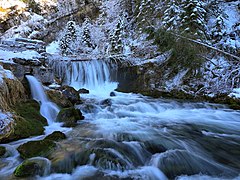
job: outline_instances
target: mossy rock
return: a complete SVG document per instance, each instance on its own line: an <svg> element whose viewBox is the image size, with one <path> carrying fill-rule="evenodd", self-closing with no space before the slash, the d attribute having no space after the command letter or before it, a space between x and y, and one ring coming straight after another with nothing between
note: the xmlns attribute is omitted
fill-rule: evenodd
<svg viewBox="0 0 240 180"><path fill-rule="evenodd" d="M28 159L26 160L15 169L14 174L17 177L23 177L21 178L32 177L37 175L41 175L40 176L45 174L45 170L47 167L45 166L48 166L48 160L44 159L36 158L31 158L33 159Z"/></svg>
<svg viewBox="0 0 240 180"><path fill-rule="evenodd" d="M63 108L72 107L73 105L69 99L68 101L68 99L61 91L55 90L49 90L45 92L47 93L47 94L51 101L52 101L58 105L59 106Z"/></svg>
<svg viewBox="0 0 240 180"><path fill-rule="evenodd" d="M37 124L46 126L47 125L47 121L40 113L40 105L35 101L33 100L29 100L25 102L21 102L15 105L13 108L17 114L18 114L29 122L32 123L33 123L35 129Z"/></svg>
<svg viewBox="0 0 240 180"><path fill-rule="evenodd" d="M6 143L17 140L30 137L31 136L42 135L44 132L44 126L43 124L33 120L34 121L28 121L25 119L19 116L15 116L14 119L14 123L11 128L9 132L1 137L0 138L0 143Z"/></svg>
<svg viewBox="0 0 240 180"><path fill-rule="evenodd" d="M63 133L59 131L56 131L54 132L46 137L45 136L45 140L59 141L60 140L66 139L66 135Z"/></svg>
<svg viewBox="0 0 240 180"><path fill-rule="evenodd" d="M79 109L76 109L73 107L69 108L65 108L60 111L57 117L57 121L62 122L64 122L64 126L67 127L73 127L77 125L77 121L79 120L83 120L84 118L84 117Z"/></svg>
<svg viewBox="0 0 240 180"><path fill-rule="evenodd" d="M42 157L46 157L53 151L56 146L56 145L53 140L49 140L45 139L47 140L34 141L30 141L24 144L19 146L17 149L20 154L20 156L24 159L35 157L41 156Z"/></svg>
<svg viewBox="0 0 240 180"><path fill-rule="evenodd" d="M33 100L29 100L25 102L20 102L13 107L13 108L17 115L13 115L14 122L11 127L8 133L4 134L0 139L0 143L6 143L17 140L25 138L32 136L42 135L44 132L44 128L47 124L47 120L43 117L41 115L39 111L40 111L40 107L38 103Z"/></svg>
<svg viewBox="0 0 240 180"><path fill-rule="evenodd" d="M6 152L6 148L2 146L0 146L0 157L4 156Z"/></svg>

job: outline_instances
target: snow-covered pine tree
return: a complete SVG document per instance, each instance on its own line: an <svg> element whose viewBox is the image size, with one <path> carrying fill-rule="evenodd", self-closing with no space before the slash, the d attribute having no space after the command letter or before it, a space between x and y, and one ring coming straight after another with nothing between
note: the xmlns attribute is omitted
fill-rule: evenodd
<svg viewBox="0 0 240 180"><path fill-rule="evenodd" d="M77 38L76 25L74 21L69 21L67 24L66 31L64 35L60 41L60 44L59 44L62 56L63 55L69 55L73 54L73 49L71 47L72 44L75 43L75 42Z"/></svg>
<svg viewBox="0 0 240 180"><path fill-rule="evenodd" d="M89 18L86 18L84 22L82 27L83 31L82 38L82 42L86 47L94 49L96 46L93 42L91 38L91 34L89 29L91 24Z"/></svg>
<svg viewBox="0 0 240 180"><path fill-rule="evenodd" d="M181 17L180 19L181 8L179 6L178 2L175 0L171 0L169 1L168 1L166 10L165 10L162 18L163 20L163 27L167 30L176 30L178 28L179 24Z"/></svg>
<svg viewBox="0 0 240 180"><path fill-rule="evenodd" d="M123 22L122 18L119 18L119 19L117 23L116 27L113 32L114 33L110 34L110 40L111 48L110 53L113 54L122 54L123 50L123 44L122 40L124 25L123 27Z"/></svg>
<svg viewBox="0 0 240 180"><path fill-rule="evenodd" d="M195 36L200 37L205 36L206 34L206 19L205 21L206 15L206 11L204 8L204 2L203 2L199 0L185 0L183 1L182 2L182 9L181 18L180 29L182 33L189 33Z"/></svg>
<svg viewBox="0 0 240 180"><path fill-rule="evenodd" d="M220 14L216 17L213 28L211 30L211 38L214 42L215 43L220 42L218 41L222 41L221 40L226 33L224 21L224 18L222 14Z"/></svg>

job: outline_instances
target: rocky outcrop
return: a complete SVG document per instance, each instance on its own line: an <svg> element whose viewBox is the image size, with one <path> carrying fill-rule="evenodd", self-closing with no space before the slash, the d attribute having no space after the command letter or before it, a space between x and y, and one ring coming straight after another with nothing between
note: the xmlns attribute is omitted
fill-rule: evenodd
<svg viewBox="0 0 240 180"><path fill-rule="evenodd" d="M73 127L77 125L77 121L79 120L83 120L84 118L84 117L79 109L76 109L73 107L69 108L65 108L60 111L57 117L57 121L62 122L63 122L65 127Z"/></svg>
<svg viewBox="0 0 240 180"><path fill-rule="evenodd" d="M4 111L10 110L10 106L12 106L16 104L18 102L25 99L26 98L25 94L25 90L23 86L19 80L15 77L11 71L4 69L0 64L0 109L2 109Z"/></svg>
<svg viewBox="0 0 240 180"><path fill-rule="evenodd" d="M27 19L27 18L26 14L22 13L26 10L26 5L22 2L18 2L14 5L8 5L6 1L5 7L0 7L1 12L0 21L0 33L4 33L4 32L12 27L20 24L22 20Z"/></svg>
<svg viewBox="0 0 240 180"><path fill-rule="evenodd" d="M6 127L3 131L4 133L0 135L0 143L5 143L20 139L25 138L32 136L40 135L44 133L44 128L47 124L47 123L46 119L41 116L39 112L40 108L37 102L36 102L32 100L31 101L21 102L17 103L13 108L14 110L17 115L13 115L12 117L12 121Z"/></svg>
<svg viewBox="0 0 240 180"><path fill-rule="evenodd" d="M53 70L46 65L46 58L44 53L46 53L46 46L44 42L43 41L27 39L28 38L16 38L14 39L9 39L1 41L0 48L1 53L2 57L0 57L0 62L3 66L6 69L11 70L16 77L20 80L23 80L25 74L30 73L34 75L40 81L45 84L49 84L53 83L54 79L54 75Z"/></svg>

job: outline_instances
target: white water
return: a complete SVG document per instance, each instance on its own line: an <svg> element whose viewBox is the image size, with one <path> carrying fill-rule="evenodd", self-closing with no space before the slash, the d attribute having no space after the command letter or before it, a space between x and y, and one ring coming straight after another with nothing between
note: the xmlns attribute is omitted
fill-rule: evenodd
<svg viewBox="0 0 240 180"><path fill-rule="evenodd" d="M109 160L102 168L102 158L98 159L94 153L89 156L89 165L77 167L71 174L54 174L42 179L49 179L54 180L59 178L68 179L81 179L82 170L88 174L96 174L100 171L108 177L114 176L116 178L150 179L155 180L167 179L164 168L174 168L179 165L184 167L182 172L194 172L195 176L184 176L184 174L178 174L179 179L192 179L193 177L206 178L226 179L236 177L237 179L238 170L217 161L212 157L215 152L209 152L204 149L208 147L202 147L203 139L207 137L209 133L219 134L219 137L234 137L230 140L226 139L217 139L220 144L228 143L233 149L236 144L240 145L240 112L229 109L222 105L203 103L183 103L170 100L154 99L135 94L130 94L115 92L116 96L111 98L109 94L116 88L117 83L112 83L110 79L108 66L103 66L101 62L89 62L71 63L72 71L67 76L67 83L76 89L83 88L90 89L90 95L80 95L85 100L84 104L78 106L84 114L85 118L81 125L73 130L71 137L78 138L89 141L106 141L110 140L116 143L116 147L108 146L110 147L99 148L117 158L126 165L123 171L120 164L115 164ZM155 146L160 144L166 148L166 152L161 152L151 153L147 148L148 143ZM229 157L230 161L234 162L235 157L227 152L224 154ZM214 145L215 142L210 139L208 143ZM109 103L105 104L103 103L107 98ZM103 74L99 77L95 72ZM172 166L172 162L178 163ZM93 175L93 179L97 177Z"/></svg>
<svg viewBox="0 0 240 180"><path fill-rule="evenodd" d="M58 114L60 110L59 109L56 104L55 104L48 100L48 99L44 91L42 84L33 76L27 75L26 77L29 82L32 96L34 100L38 101L40 105L40 111L41 115L47 119L49 125L53 123L55 121Z"/></svg>
<svg viewBox="0 0 240 180"><path fill-rule="evenodd" d="M63 167L76 163L76 168L72 168L72 173L54 173L38 178L42 180L74 179L83 179L87 177L90 179L105 178L113 178L117 179L126 178L143 180L161 180L178 178L179 179L228 179L239 178L239 169L233 167L234 163L239 162L238 156L234 154L240 146L240 112L228 109L226 106L206 103L191 103L160 99L154 99L136 94L130 94L115 92L116 96L112 97L109 95L116 87L117 83L112 83L110 79L108 66L99 66L102 62L83 62L75 64L71 75L69 81L64 82L71 85L76 89L84 87L90 89L90 95L80 95L85 103L78 106L85 116L85 120L80 122L80 125L72 130L69 135L69 140L63 144L63 152L72 156L66 156L66 162ZM87 161L83 164L75 161L79 156L77 152L81 151L82 147L89 149L91 154L84 153L85 159L88 157ZM41 103L45 97L41 94L34 97ZM102 76L97 76L95 72L102 73ZM220 161L217 158L227 158ZM87 77L80 81L82 76ZM102 154L98 155L99 149ZM230 161L224 164L223 161ZM117 159L116 163L113 159Z"/></svg>
<svg viewBox="0 0 240 180"><path fill-rule="evenodd" d="M50 62L50 63L54 70L57 75L63 80L63 84L66 84L71 86L78 90L82 88L86 88L86 89L90 90L90 93L93 94L100 96L105 95L105 96L109 95L108 92L111 91L117 87L117 83L111 82L110 72L110 68L109 64L104 61L98 60L91 60L93 61L67 62L54 62L56 61Z"/></svg>

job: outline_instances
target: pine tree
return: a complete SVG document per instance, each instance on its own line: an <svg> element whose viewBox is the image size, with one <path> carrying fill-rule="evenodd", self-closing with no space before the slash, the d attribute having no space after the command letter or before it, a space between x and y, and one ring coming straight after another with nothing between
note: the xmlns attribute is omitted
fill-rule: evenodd
<svg viewBox="0 0 240 180"><path fill-rule="evenodd" d="M219 14L214 23L214 25L211 31L211 37L213 41L214 39L214 43L216 43L220 41L221 41L221 40L226 33L224 22L224 18L222 14Z"/></svg>
<svg viewBox="0 0 240 180"><path fill-rule="evenodd" d="M181 10L178 4L175 0L174 0L167 2L167 7L162 18L163 20L163 27L168 30L176 30L178 28L179 24L181 17L180 19L180 14Z"/></svg>
<svg viewBox="0 0 240 180"><path fill-rule="evenodd" d="M84 23L83 24L83 28L82 26L83 30L82 41L83 43L86 47L94 49L96 46L92 41L91 34L89 28L91 24L89 19L87 18L86 18Z"/></svg>
<svg viewBox="0 0 240 180"><path fill-rule="evenodd" d="M71 47L72 44L75 43L75 42L77 38L76 26L74 21L69 21L67 24L66 31L64 35L60 41L60 44L59 44L62 56L63 55L69 55L73 54L73 49Z"/></svg>
<svg viewBox="0 0 240 180"><path fill-rule="evenodd" d="M206 12L204 8L204 4L202 1L198 0L184 0L183 3L182 7L183 11L181 14L181 18L182 20L180 26L180 30L184 33L191 33L192 35L199 36L204 36L206 32L206 19L205 21L206 16Z"/></svg>
<svg viewBox="0 0 240 180"><path fill-rule="evenodd" d="M123 36L123 28L124 30L123 24L123 20L120 18L117 23L116 27L113 32L110 36L111 52L113 54L121 54L123 51L123 44L122 40Z"/></svg>

